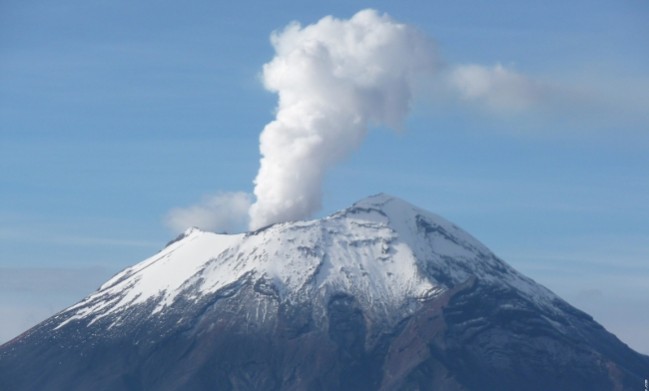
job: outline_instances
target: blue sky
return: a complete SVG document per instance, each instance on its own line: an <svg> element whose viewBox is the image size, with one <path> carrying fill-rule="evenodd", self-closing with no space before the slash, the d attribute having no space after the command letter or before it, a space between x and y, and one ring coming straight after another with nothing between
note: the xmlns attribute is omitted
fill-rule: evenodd
<svg viewBox="0 0 649 391"><path fill-rule="evenodd" d="M439 214L466 229L508 262L590 314L638 351L649 353L649 312L649 86L649 2L639 0L524 3L511 1L403 2L328 1L235 2L9 1L0 4L0 317L8 320L0 332L0 343L84 296L112 274L154 253L176 234L163 223L170 210L195 204L218 191L251 191L259 162L259 132L273 119L277 96L264 90L259 78L262 66L274 57L269 35L295 19L304 25L314 23L327 14L346 19L367 6L389 14L397 21L413 25L435 40L443 67L475 64L492 69L499 64L543 89L543 97L521 110L490 105L490 94L472 101L441 94L437 83L423 83L402 132L373 128L359 150L327 174L322 216L371 194L385 191Z"/></svg>

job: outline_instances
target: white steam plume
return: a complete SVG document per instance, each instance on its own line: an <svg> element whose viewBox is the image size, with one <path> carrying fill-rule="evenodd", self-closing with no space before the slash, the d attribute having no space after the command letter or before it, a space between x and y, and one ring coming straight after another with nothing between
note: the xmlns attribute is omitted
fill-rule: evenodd
<svg viewBox="0 0 649 391"><path fill-rule="evenodd" d="M476 64L448 65L446 69L437 69L442 61L437 57L433 41L411 26L395 22L388 16L372 10L362 10L347 21L328 16L315 23L304 27L295 22L270 37L276 56L263 67L262 80L267 89L278 94L279 101L275 120L266 125L260 137L260 166L255 182L256 203L251 204L252 196L243 192L218 194L196 205L171 211L167 218L167 226L179 231L191 226L213 230L240 231L247 224L250 229L257 229L274 223L307 218L321 207L323 181L327 170L346 157L361 144L370 126L385 125L399 130L408 112L414 88L428 81L442 82L431 93L450 103L474 106L494 114L514 115L545 107L549 108L564 95L560 91L499 64L490 67Z"/></svg>
<svg viewBox="0 0 649 391"><path fill-rule="evenodd" d="M294 22L283 30L272 35L271 40L276 52L275 58L264 66L262 76L265 87L279 95L276 119L265 127L260 137L260 151L262 156L254 190L256 201L250 209L250 228L254 229L278 222L306 218L321 207L322 185L326 171L333 165L348 155L361 143L369 126L382 124L399 129L409 109L413 85L422 73L433 72L436 60L433 42L413 28L393 21L388 15L382 15L373 10L362 10L347 21L328 16L305 28Z"/></svg>

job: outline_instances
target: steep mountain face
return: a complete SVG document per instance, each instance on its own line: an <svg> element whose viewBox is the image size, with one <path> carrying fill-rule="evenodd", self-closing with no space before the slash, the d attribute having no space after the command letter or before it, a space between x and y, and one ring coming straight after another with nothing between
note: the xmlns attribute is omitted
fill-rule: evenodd
<svg viewBox="0 0 649 391"><path fill-rule="evenodd" d="M643 379L649 375L649 358L633 351L585 314L503 262L470 235L441 218L388 195L376 195L321 220L277 224L247 234L221 235L191 229L154 256L116 275L87 298L0 347L0 390L555 390L637 390L644 386Z"/></svg>

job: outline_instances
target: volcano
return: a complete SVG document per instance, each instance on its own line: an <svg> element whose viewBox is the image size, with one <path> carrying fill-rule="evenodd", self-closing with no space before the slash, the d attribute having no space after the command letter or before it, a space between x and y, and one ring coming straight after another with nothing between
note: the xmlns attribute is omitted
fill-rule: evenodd
<svg viewBox="0 0 649 391"><path fill-rule="evenodd" d="M278 223L253 232L231 235L189 229L154 256L115 275L91 295L0 347L0 390L479 390L641 390L649 373L649 358L632 350L587 315L495 256L488 248L449 221L392 196L381 194L359 201L350 207L319 220Z"/></svg>

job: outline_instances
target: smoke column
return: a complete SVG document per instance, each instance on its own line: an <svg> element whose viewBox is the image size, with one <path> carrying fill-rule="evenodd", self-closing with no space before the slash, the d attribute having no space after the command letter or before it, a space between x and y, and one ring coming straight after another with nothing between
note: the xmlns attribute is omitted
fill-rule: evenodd
<svg viewBox="0 0 649 391"><path fill-rule="evenodd" d="M255 182L256 201L250 208L250 229L256 229L273 223L307 218L321 207L323 181L327 170L355 150L366 136L369 125L385 125L397 129L401 128L411 101L414 82L424 73L431 73L435 67L435 52L433 43L416 29L393 21L389 16L380 14L373 10L362 10L346 21L327 16L314 24L303 27L297 23L290 24L283 31L272 34L271 41L276 53L272 61L264 65L262 77L265 88L278 94L279 101L275 120L266 125L260 137L260 166Z"/></svg>

